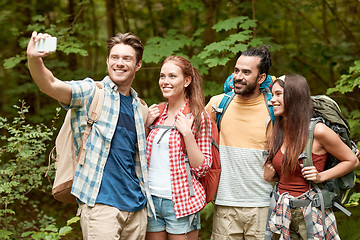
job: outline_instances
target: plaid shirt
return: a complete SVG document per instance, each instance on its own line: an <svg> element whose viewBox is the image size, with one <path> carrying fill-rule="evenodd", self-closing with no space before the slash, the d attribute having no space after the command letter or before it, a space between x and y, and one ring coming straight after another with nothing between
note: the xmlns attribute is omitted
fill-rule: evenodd
<svg viewBox="0 0 360 240"><path fill-rule="evenodd" d="M86 143L86 152L84 165L78 164L73 183L71 193L81 201L91 207L95 205L96 199L99 192L105 165L109 154L111 143L116 127L119 115L120 105L120 97L117 86L107 75L103 80L104 92L104 103L100 119L93 125ZM63 106L67 109L72 109L71 116L71 126L73 134L75 149L75 155L77 158L82 140L82 136L85 130L87 122L87 113L93 98L96 86L94 80L87 78L81 81L75 81L67 82L72 88L72 99L69 106ZM150 212L155 213L152 200L149 189L146 160L146 142L143 115L143 111L147 114L147 106L142 105L135 91L131 89L130 93L133 99L132 103L133 107L137 137L137 144L136 148L137 152L135 162L135 171L140 183L141 190L146 198Z"/></svg>
<svg viewBox="0 0 360 240"><path fill-rule="evenodd" d="M273 232L281 235L280 240L290 240L290 226L291 218L290 199L296 199L286 192L280 196L272 213L271 214L267 227L267 229ZM320 240L324 239L328 240L333 239L340 239L337 231L336 222L335 216L333 212L330 208L325 209L325 224L327 229L325 237L324 235L322 221L322 214L320 209L316 207L312 207L312 216L314 236L314 240ZM311 198L314 196L316 192L313 189L307 192ZM307 207L301 207L302 212L305 219L305 214ZM306 193L296 198L297 199L306 199Z"/></svg>
<svg viewBox="0 0 360 240"><path fill-rule="evenodd" d="M175 130L171 130L169 141L170 171L171 175L172 199L176 217L178 218L193 214L201 210L205 205L205 192L203 187L196 177L202 177L208 172L212 163L211 146L211 125L208 126L208 132L206 135L205 118L210 124L210 119L208 114L202 113L201 128L199 136L195 136L196 143L197 143L205 158L204 163L200 166L196 168L191 167L193 187L194 187L195 196L190 198L189 186L186 172L185 161L185 156L184 152L181 148L181 135L179 131ZM153 142L155 136L159 130L158 128L154 128L149 134L147 138L147 158L148 164L150 158ZM166 106L162 114L155 123L155 125L162 125L167 116L167 110L168 106ZM181 110L181 113L183 111L188 101L187 101ZM194 126L192 129L193 133L195 132Z"/></svg>

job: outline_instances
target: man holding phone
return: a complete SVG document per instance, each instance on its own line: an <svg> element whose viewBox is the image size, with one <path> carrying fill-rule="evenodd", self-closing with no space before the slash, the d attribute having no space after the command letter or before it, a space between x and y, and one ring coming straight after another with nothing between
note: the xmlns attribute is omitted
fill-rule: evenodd
<svg viewBox="0 0 360 240"><path fill-rule="evenodd" d="M154 213L153 205L149 191L147 177L147 169L145 157L145 150L146 144L143 113L147 114L147 106L137 95L131 87L135 74L141 67L142 63L143 46L139 38L131 33L119 34L108 39L107 43L108 53L107 62L108 75L101 82L104 89L104 105L99 121L95 123L89 135L84 165L78 164L71 192L78 200L79 204L78 212L84 239L145 239L147 219L147 209ZM36 51L37 42L50 38L48 34L33 32L27 48L28 66L33 79L42 92L57 100L67 109L72 109L72 126L75 145L75 156L79 153L78 144L85 128L88 111L95 91L96 85L94 80L90 78L78 81L64 82L56 78L50 70L43 64L43 58L49 55L49 51Z"/></svg>

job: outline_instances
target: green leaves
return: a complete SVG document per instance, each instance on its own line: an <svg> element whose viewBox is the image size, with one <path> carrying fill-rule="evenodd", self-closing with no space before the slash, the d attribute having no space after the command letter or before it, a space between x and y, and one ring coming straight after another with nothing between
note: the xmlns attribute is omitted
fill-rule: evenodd
<svg viewBox="0 0 360 240"><path fill-rule="evenodd" d="M163 38L159 37L154 37L148 40L145 46L143 56L143 61L146 63L158 63L163 60L167 57L175 54L185 56L180 51L186 46L191 45L191 39L187 38L185 35L181 34L175 30L169 30L166 37Z"/></svg>
<svg viewBox="0 0 360 240"><path fill-rule="evenodd" d="M256 21L252 20L251 20L247 17L243 16L239 16L241 17L232 18L221 21L214 25L213 28L215 30L218 32L223 31L227 31L231 29L237 29L241 28L244 29L248 29L251 27L255 27L256 25Z"/></svg>
<svg viewBox="0 0 360 240"><path fill-rule="evenodd" d="M81 33L86 34L83 28L87 23L80 24L75 26L59 27L66 19L61 19L56 22L56 24L51 24L48 27L46 24L47 19L41 15L36 15L32 17L32 23L27 26L27 31L31 32L34 31L41 32L45 32L49 34L58 38L57 43L57 51L61 53L62 52L68 55L72 53L77 54L83 56L88 56L87 50L83 47L84 45L83 39L81 37ZM11 69L15 67L23 61L26 60L26 54L24 48L24 52L13 57L5 59L3 65L5 69ZM21 37L18 41L19 45L25 48L30 38ZM77 32L79 30L80 34Z"/></svg>
<svg viewBox="0 0 360 240"><path fill-rule="evenodd" d="M57 240L61 239L61 237L66 235L70 233L73 229L70 225L75 223L79 221L81 219L78 217L72 217L72 218L68 220L66 226L64 226L59 229L54 225L53 224L49 225L44 229L40 229L40 231L30 231L26 232L21 235L22 237L26 237L31 236L32 239Z"/></svg>
<svg viewBox="0 0 360 240"><path fill-rule="evenodd" d="M68 226L81 220L80 219L79 217L73 217L67 221L67 226Z"/></svg>
<svg viewBox="0 0 360 240"><path fill-rule="evenodd" d="M253 38L251 28L256 26L256 22L246 17L239 17L218 21L212 28L218 32L227 31L223 40L217 42L213 42L201 48L202 43L201 36L203 29L198 29L190 38L184 35L175 30L169 30L164 38L154 37L149 39L145 47L143 58L144 63L158 63L163 60L168 56L173 55L177 55L186 56L185 51L187 47L200 48L201 50L196 54L191 57L187 57L192 63L195 62L199 65L195 65L199 70L202 75L208 73L209 69L219 66L225 66L238 53L245 50L250 46L257 46L269 41L269 38Z"/></svg>
<svg viewBox="0 0 360 240"><path fill-rule="evenodd" d="M22 61L26 59L26 56L24 56L16 55L15 57L11 57L7 59L4 60L4 65L3 65L5 69L10 69L14 67Z"/></svg>
<svg viewBox="0 0 360 240"><path fill-rule="evenodd" d="M327 90L327 94L331 94L335 92L339 92L343 94L349 92L353 92L356 87L360 88L360 60L358 60L354 62L355 65L349 68L349 74L343 74L340 79L336 84L336 86Z"/></svg>
<svg viewBox="0 0 360 240"><path fill-rule="evenodd" d="M5 240L10 239L10 236L14 233L1 229L0 230L0 239L4 239Z"/></svg>
<svg viewBox="0 0 360 240"><path fill-rule="evenodd" d="M7 226L11 221L15 221L19 214L14 210L18 207L29 203L29 199L28 194L35 189L40 189L43 184L43 180L46 167L42 156L46 150L48 143L53 134L53 128L40 124L33 125L26 123L25 116L28 112L29 107L26 107L24 101L20 101L20 106L14 106L18 111L18 116L14 118L11 122L4 118L0 118L0 128L4 134L0 137L5 144L0 147L0 212L0 235L10 232ZM36 233L32 239L45 239ZM45 230L52 231L55 229L50 227Z"/></svg>
<svg viewBox="0 0 360 240"><path fill-rule="evenodd" d="M208 68L212 68L218 66L224 66L238 53L245 50L250 46L255 47L264 43L266 39L258 38L253 38L252 33L249 29L256 26L256 22L246 17L238 17L229 19L219 22L212 27L218 32L225 30L230 32L226 38L220 41L211 43L205 47L198 55L204 62ZM236 30L236 33L231 33L230 29L231 30Z"/></svg>

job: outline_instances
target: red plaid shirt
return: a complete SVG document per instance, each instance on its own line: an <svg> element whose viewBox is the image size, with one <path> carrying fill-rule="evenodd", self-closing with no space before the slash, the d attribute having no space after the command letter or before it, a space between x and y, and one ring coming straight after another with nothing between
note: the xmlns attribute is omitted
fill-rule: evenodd
<svg viewBox="0 0 360 240"><path fill-rule="evenodd" d="M211 125L208 126L208 134L206 134L205 119L210 123L210 116L206 113L202 113L201 128L199 136L195 136L195 140L203 154L205 159L202 165L196 168L190 167L192 173L192 179L195 196L190 198L189 186L187 177L184 157L185 155L181 147L181 135L179 131L175 130L171 130L169 141L169 147L170 165L171 175L170 173L172 192L172 199L176 217L178 218L193 214L201 210L205 205L205 192L203 187L196 177L202 177L208 172L212 163L211 146ZM154 128L149 134L147 138L147 157L148 167L154 138L159 130L158 128ZM157 125L162 125L167 116L167 110L168 106L166 106L162 114L154 124ZM184 109L188 101L187 101L181 110L183 112ZM192 130L194 134L194 126Z"/></svg>

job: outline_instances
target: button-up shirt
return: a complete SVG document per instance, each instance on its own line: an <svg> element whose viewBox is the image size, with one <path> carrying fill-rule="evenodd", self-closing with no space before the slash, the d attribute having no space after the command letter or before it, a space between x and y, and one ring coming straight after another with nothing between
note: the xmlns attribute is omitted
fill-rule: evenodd
<svg viewBox="0 0 360 240"><path fill-rule="evenodd" d="M194 191L195 196L190 197L190 193L186 170L185 163L185 154L181 146L181 135L179 131L175 130L171 130L169 141L170 171L170 175L172 191L172 199L174 206L175 214L177 218L183 217L200 211L206 205L206 199L205 190L197 178L202 177L208 172L212 163L211 144L211 128L209 115L204 111L201 116L201 127L199 133L195 135L196 142L205 158L203 164L196 168L191 168ZM149 134L147 138L147 159L149 162L154 138L160 128L154 128ZM157 121L156 120L155 125L163 125L164 120L166 119L168 115L166 106L164 111ZM182 113L186 104L190 104L187 101L181 111ZM207 129L205 121L209 122ZM194 126L192 130L193 134L195 131Z"/></svg>
<svg viewBox="0 0 360 240"><path fill-rule="evenodd" d="M85 161L83 165L78 164L73 183L71 193L81 201L91 207L95 205L96 200L100 187L104 168L109 154L111 143L116 127L119 115L120 105L120 97L117 86L107 75L102 81L104 88L104 102L100 118L93 126L90 132L86 145L86 150ZM81 146L82 136L85 130L87 122L89 108L93 98L96 86L95 81L89 78L79 81L66 82L72 87L72 99L69 106L63 106L67 109L71 109L71 126L73 133L75 152L75 156L77 157ZM135 171L140 183L141 191L147 199L151 212L155 212L150 193L147 173L146 154L146 141L144 125L147 115L147 106L138 96L135 90L131 89L130 93L133 99L132 103L134 114L137 137L137 142L135 164Z"/></svg>

